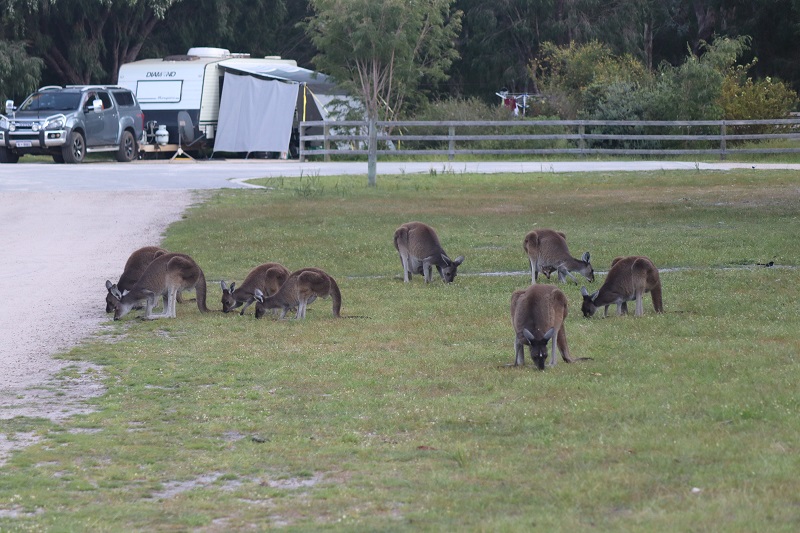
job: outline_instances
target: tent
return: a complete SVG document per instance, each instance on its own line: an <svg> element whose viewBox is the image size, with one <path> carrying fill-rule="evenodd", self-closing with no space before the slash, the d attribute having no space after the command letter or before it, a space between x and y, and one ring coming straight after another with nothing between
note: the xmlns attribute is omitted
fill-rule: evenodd
<svg viewBox="0 0 800 533"><path fill-rule="evenodd" d="M214 150L230 152L288 152L293 129L297 122L305 120L323 120L324 115L322 106L314 96L313 89L329 94L336 89L327 76L292 65L278 65L250 59L231 59L218 63L224 72L217 130Z"/></svg>

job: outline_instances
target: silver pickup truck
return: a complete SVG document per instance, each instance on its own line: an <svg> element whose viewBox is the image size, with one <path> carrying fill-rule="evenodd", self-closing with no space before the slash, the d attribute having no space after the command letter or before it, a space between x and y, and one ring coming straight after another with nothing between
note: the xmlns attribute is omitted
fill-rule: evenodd
<svg viewBox="0 0 800 533"><path fill-rule="evenodd" d="M40 154L51 155L55 162L81 163L87 153L100 152L115 152L117 161L129 162L138 156L138 140L142 138L144 115L131 91L117 86L47 86L32 94L17 108L11 100L6 102L6 115L0 115L0 163L16 163L23 154Z"/></svg>

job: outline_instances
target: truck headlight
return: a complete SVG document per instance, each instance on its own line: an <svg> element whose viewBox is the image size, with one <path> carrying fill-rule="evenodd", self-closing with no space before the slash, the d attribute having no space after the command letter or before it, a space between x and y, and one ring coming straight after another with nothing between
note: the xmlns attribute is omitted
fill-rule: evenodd
<svg viewBox="0 0 800 533"><path fill-rule="evenodd" d="M47 118L43 125L43 129L50 130L63 129L66 122L66 118L63 114Z"/></svg>

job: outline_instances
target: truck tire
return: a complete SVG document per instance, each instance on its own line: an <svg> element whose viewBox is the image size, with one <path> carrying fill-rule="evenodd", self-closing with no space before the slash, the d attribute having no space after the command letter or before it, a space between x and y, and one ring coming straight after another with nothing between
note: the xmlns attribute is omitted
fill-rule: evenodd
<svg viewBox="0 0 800 533"><path fill-rule="evenodd" d="M0 163L17 163L19 159L19 155L11 151L4 147L0 147Z"/></svg>
<svg viewBox="0 0 800 533"><path fill-rule="evenodd" d="M55 163L63 164L65 162L64 159L63 154L59 153L54 153L53 155L52 153L52 158Z"/></svg>
<svg viewBox="0 0 800 533"><path fill-rule="evenodd" d="M84 160L86 152L86 148L84 136L80 132L72 131L68 134L67 142L62 148L62 152L63 158L66 163L78 164Z"/></svg>
<svg viewBox="0 0 800 533"><path fill-rule="evenodd" d="M122 135L118 151L116 157L117 161L122 162L130 162L137 156L137 144L132 133L126 130Z"/></svg>

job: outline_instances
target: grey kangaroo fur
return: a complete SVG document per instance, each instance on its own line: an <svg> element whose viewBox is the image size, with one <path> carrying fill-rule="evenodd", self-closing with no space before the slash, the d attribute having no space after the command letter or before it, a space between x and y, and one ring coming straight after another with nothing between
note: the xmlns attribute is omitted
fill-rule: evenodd
<svg viewBox="0 0 800 533"><path fill-rule="evenodd" d="M617 307L617 315L627 314L627 301L636 301L635 317L644 315L642 297L647 291L651 293L655 313L663 313L662 288L658 270L649 258L642 256L628 256L615 258L604 282L600 289L590 295L585 287L580 288L583 299L582 310L585 317L592 317L599 307L604 306L604 317L608 317L608 306L615 303Z"/></svg>
<svg viewBox="0 0 800 533"><path fill-rule="evenodd" d="M560 352L563 360L568 363L589 358L572 359L569 351L564 323L568 315L568 302L565 294L554 285L530 285L526 290L518 290L512 293L511 302L511 319L515 334L514 346L515 350L515 366L524 365L524 346L529 345L531 358L539 370L544 370L547 357L547 343L551 341L551 359L548 366L553 367L556 363L556 347Z"/></svg>
<svg viewBox="0 0 800 533"><path fill-rule="evenodd" d="M206 281L203 271L189 255L176 253L166 253L154 259L147 267L133 287L128 291L122 292L117 289L113 290L114 320L118 320L125 316L142 300L146 300L144 319L176 318L176 303L177 295L180 291L195 288L198 309L202 312L209 312L206 303ZM152 314L158 296L163 296L165 300L163 313L158 314ZM111 281L106 281L107 288Z"/></svg>
<svg viewBox="0 0 800 533"><path fill-rule="evenodd" d="M325 298L330 295L332 299L332 312L334 317L340 317L341 303L341 294L338 285L334 279L323 270L309 267L293 271L277 292L271 296L266 296L260 289L255 289L254 296L257 301L256 305L255 318L261 318L269 309L281 309L280 319L284 318L290 309L297 307L296 319L305 319L307 306L318 297Z"/></svg>
<svg viewBox="0 0 800 533"><path fill-rule="evenodd" d="M233 281L229 288L224 281L220 282L222 290L222 311L227 313L243 305L239 314L243 315L248 307L256 301L255 292L257 288L265 296L272 296L277 292L290 275L289 269L278 263L270 262L255 267L247 276L238 288Z"/></svg>
<svg viewBox="0 0 800 533"><path fill-rule="evenodd" d="M536 284L540 272L544 274L549 278L550 272L557 271L560 282L564 283L568 275L577 285L578 281L570 272L577 272L584 276L590 282L594 282L594 272L590 260L590 252L585 252L580 260L571 256L567 245L566 234L549 229L539 229L528 233L523 242L523 246L528 256L531 268L531 283Z"/></svg>
<svg viewBox="0 0 800 533"><path fill-rule="evenodd" d="M132 289L147 267L156 257L168 253L165 249L155 246L146 246L136 250L131 254L126 262L123 272L116 284L111 283L107 281L106 286L108 290L106 297L106 313L114 312L114 307L113 302L115 297L112 293L112 288L122 292Z"/></svg>
<svg viewBox="0 0 800 533"><path fill-rule="evenodd" d="M464 262L464 256L459 256L454 260L450 259L442 247L438 237L433 228L421 222L409 222L402 225L395 231L393 242L400 256L404 277L404 282L410 282L413 274L423 274L426 283L432 282L432 270L435 265L444 283L450 283L456 278L457 268Z"/></svg>

